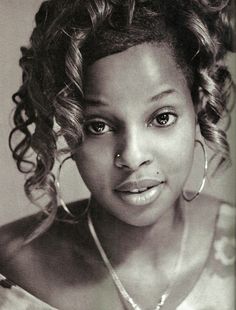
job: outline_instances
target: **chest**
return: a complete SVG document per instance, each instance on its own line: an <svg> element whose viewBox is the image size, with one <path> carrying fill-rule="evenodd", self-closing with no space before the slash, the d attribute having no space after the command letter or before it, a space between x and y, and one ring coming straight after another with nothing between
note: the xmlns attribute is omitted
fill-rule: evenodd
<svg viewBox="0 0 236 310"><path fill-rule="evenodd" d="M67 284L64 289L59 288L55 288L51 291L49 303L59 309L72 310L76 309L93 310L106 310L117 309L115 310L133 309L122 293L116 287L109 273L105 269L103 276L99 275L99 281L95 281L96 276L89 281L70 286ZM163 294L168 287L168 280L162 275L153 273L148 276L144 270L138 270L135 275L127 274L125 277L123 273L121 279L126 290L135 303L139 305L142 310L151 309L149 310L155 309ZM170 294L166 301L164 309L174 310L188 294L191 289L194 285L196 280L193 276L193 273L185 271L174 285L170 292Z"/></svg>

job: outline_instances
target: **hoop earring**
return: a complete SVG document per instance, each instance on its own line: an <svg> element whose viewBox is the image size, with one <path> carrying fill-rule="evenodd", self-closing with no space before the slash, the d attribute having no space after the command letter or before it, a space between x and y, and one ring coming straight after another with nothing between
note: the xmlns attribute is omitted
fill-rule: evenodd
<svg viewBox="0 0 236 310"><path fill-rule="evenodd" d="M55 184L57 189L57 196L60 203L60 204L66 213L75 220L79 218L77 217L73 214L72 213L67 206L62 197L61 189L60 184L60 177L63 164L69 159L72 159L72 157L71 155L63 159L63 160L60 164L56 174L55 180ZM85 209L79 216L82 216L87 213L88 210L90 205L90 200L89 198L88 203Z"/></svg>
<svg viewBox="0 0 236 310"><path fill-rule="evenodd" d="M196 198L202 191L205 185L207 174L208 164L207 153L205 149L204 145L200 140L196 140L197 144L198 142L202 148L204 156L204 172L202 181L200 186L196 193L191 197L187 197L183 190L182 193L182 195L184 199L185 200L189 202L190 202Z"/></svg>

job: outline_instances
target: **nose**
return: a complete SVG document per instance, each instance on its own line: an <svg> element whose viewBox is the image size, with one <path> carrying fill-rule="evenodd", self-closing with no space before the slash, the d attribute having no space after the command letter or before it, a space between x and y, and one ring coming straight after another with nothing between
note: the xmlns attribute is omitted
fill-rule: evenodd
<svg viewBox="0 0 236 310"><path fill-rule="evenodd" d="M138 132L137 130L133 130L133 131L129 133L124 136L120 137L118 144L117 151L115 155L114 162L116 167L121 168L132 171L136 171L140 167L144 165L150 165L153 160L153 156L151 150L151 144L149 140L143 134Z"/></svg>

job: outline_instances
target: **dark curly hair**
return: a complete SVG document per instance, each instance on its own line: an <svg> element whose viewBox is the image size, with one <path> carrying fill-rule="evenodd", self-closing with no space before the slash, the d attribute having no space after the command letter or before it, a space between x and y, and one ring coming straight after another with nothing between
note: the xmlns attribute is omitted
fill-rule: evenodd
<svg viewBox="0 0 236 310"><path fill-rule="evenodd" d="M46 230L54 220L57 213L57 205L55 179L52 171L58 152L57 142L59 137L64 136L68 142L69 148L62 151L72 152L83 140L82 124L83 120L83 75L86 67L97 59L126 49L133 45L145 42L154 42L168 44L173 52L176 61L182 68L190 87L198 121L202 135L213 150L221 156L221 163L229 161L229 146L227 142L225 131L220 129L218 125L220 120L229 112L228 102L230 93L233 83L228 69L224 63L225 54L232 49L232 33L228 16L229 1L225 0L120 0L51 0L43 2L36 16L36 25L30 38L30 47L21 49L23 55L19 62L23 70L23 82L21 87L13 96L13 100L16 105L14 116L15 127L9 137L10 147L19 170L27 175L25 186L25 191L30 200L36 203L43 195L44 209L48 215L36 235ZM13 136L18 132L22 133L23 137L18 143L13 145ZM55 123L59 126L60 130L56 130ZM34 156L29 156L33 149Z"/></svg>

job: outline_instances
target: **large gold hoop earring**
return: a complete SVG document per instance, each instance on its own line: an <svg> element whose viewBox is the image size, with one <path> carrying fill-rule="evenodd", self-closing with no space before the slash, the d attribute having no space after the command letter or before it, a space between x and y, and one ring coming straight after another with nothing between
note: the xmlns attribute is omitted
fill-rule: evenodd
<svg viewBox="0 0 236 310"><path fill-rule="evenodd" d="M207 153L205 149L204 145L200 140L196 140L197 144L198 142L202 148L204 156L204 172L201 184L199 188L195 194L191 197L186 196L186 195L183 190L182 193L182 195L184 199L185 200L189 202L190 202L196 198L202 191L205 185L207 174L208 164Z"/></svg>
<svg viewBox="0 0 236 310"><path fill-rule="evenodd" d="M67 206L62 196L61 188L60 184L60 180L61 172L63 166L66 161L70 159L73 159L71 155L67 157L66 157L60 164L56 174L55 180L55 184L57 189L57 196L59 203L63 209L70 217L74 219L75 223L77 218L78 221L78 216L76 216L73 214L72 213ZM79 214L79 218L80 217L86 214L90 205L90 198L86 207L83 212Z"/></svg>

